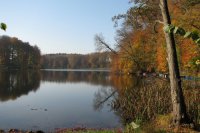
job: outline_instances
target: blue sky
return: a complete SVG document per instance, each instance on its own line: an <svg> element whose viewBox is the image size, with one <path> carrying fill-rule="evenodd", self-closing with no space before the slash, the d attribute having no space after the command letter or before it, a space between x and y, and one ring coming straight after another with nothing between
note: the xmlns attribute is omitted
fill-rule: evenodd
<svg viewBox="0 0 200 133"><path fill-rule="evenodd" d="M37 45L41 50L42 54L53 53L80 53L84 54L88 53L95 52L94 39L94 34L102 33L106 38L107 42L113 43L114 41L115 31L114 24L111 19L115 15L127 12L125 11L132 5L128 4L128 0L7 0L1 1L0 16L0 22L4 22L7 24L8 28L6 32L0 31L0 35L7 35L12 37L16 37L23 41L28 42L32 45Z"/></svg>

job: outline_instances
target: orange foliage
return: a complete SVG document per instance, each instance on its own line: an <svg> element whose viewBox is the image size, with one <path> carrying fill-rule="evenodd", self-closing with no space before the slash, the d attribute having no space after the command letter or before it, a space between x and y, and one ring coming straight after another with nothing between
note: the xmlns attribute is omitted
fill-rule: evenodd
<svg viewBox="0 0 200 133"><path fill-rule="evenodd" d="M195 57L200 55L200 53L196 50L198 50L198 47L192 40L186 39L182 41L181 45L180 49L181 47L181 62L184 68L185 67L189 67L189 62Z"/></svg>
<svg viewBox="0 0 200 133"><path fill-rule="evenodd" d="M163 31L162 26L160 25L157 30L158 33L156 35L157 40L156 41L156 56L155 54L156 58L156 70L159 72L164 72L164 73L168 71L167 59L166 46L165 39Z"/></svg>
<svg viewBox="0 0 200 133"><path fill-rule="evenodd" d="M161 43L157 48L157 53L156 57L157 63L157 70L160 72L167 72L167 62L166 57L167 57L165 48L164 47Z"/></svg>
<svg viewBox="0 0 200 133"><path fill-rule="evenodd" d="M153 24L151 24L146 27L139 29L135 29L128 33L128 35L120 40L120 45L124 46L119 48L119 52L118 50L119 56L112 60L116 63L112 64L114 70L123 70L123 72L134 72L139 70L152 72L154 70L165 73L168 71L167 60L167 55L165 46L166 42L165 41L165 37L163 31L163 24L156 26L157 33L153 33ZM200 10L200 5L195 5L191 7L186 6L187 0L181 0L179 1L169 1L170 9L170 15L172 19L172 24L183 28L189 31L197 30L198 32L200 29L200 15L199 8ZM199 48L192 40L181 37L175 36L176 43L178 48L177 52L182 70L189 67L189 65L193 58L200 56L200 52ZM130 56L132 58L125 58Z"/></svg>

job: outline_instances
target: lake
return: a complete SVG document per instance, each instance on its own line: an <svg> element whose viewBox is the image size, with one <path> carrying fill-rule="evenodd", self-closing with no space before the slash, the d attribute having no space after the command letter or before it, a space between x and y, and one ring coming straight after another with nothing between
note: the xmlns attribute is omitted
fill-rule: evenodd
<svg viewBox="0 0 200 133"><path fill-rule="evenodd" d="M148 77L145 78L141 77L131 77L115 75L111 75L108 70L42 70L40 71L0 71L0 129L8 130L9 129L14 128L26 130L41 130L50 132L60 128L87 127L88 128L122 128L127 123L138 120L144 121L148 121L154 118L158 114L166 114L171 112L171 107L169 82L166 80ZM200 102L199 81L184 81L183 83L188 111L196 123L200 123Z"/></svg>
<svg viewBox="0 0 200 133"><path fill-rule="evenodd" d="M0 77L0 129L8 129L12 128L23 129L29 129L36 130L40 129L45 131L49 131L58 128L75 127L80 126L94 128L111 128L122 127L119 121L119 117L115 115L113 111L107 106L100 110L94 110L94 104L95 94L101 89L108 90L112 88L109 81L109 72L87 71L44 71L36 72L33 71L29 72L23 72L13 71L1 72Z"/></svg>

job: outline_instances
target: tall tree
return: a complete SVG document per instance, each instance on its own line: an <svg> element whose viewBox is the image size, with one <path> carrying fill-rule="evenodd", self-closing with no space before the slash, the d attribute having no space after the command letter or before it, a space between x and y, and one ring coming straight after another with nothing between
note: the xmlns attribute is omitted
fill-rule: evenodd
<svg viewBox="0 0 200 133"><path fill-rule="evenodd" d="M147 29L152 28L156 20L164 19L162 23L165 25L163 26L167 26L171 24L170 14L169 13L167 0L132 0L130 1L135 3L135 6L129 9L126 15L120 15L113 18L117 20L125 17L125 23L124 21L125 26L129 28L129 32L130 31L137 34L133 36L137 37L131 42L134 42L133 45L137 44L137 38L142 38L142 42L138 44L144 44L142 43L148 44L152 44L150 43L156 44L161 37L161 42L163 37L158 35L156 39L154 38L155 34L150 36L150 38L146 41L144 40L148 38L145 36L139 35L141 36L136 36L140 31L144 32ZM179 70L175 41L173 33L164 33L163 39L164 38L165 38L167 47L167 54L168 58L167 59L170 78L171 97L172 101L173 111L173 120L175 125L179 125L183 123L188 123L190 122L188 116L186 112L186 107L182 90L181 81ZM146 51L142 52L139 53L146 54L148 53ZM138 63L142 62L141 60L145 61L144 59L140 59ZM136 52L134 50L134 54L135 53L139 51L137 49ZM150 32L146 33L150 35ZM100 42L104 45L106 44L104 43ZM160 8L159 10L159 6L160 4ZM163 34L159 33L159 35ZM111 48L106 47L109 49ZM121 41L124 42L124 40Z"/></svg>
<svg viewBox="0 0 200 133"><path fill-rule="evenodd" d="M167 48L168 61L169 73L170 82L171 92L171 97L173 109L173 121L176 126L177 126L183 123L188 123L189 121L189 119L186 112L186 105L185 105L183 93L181 85L181 81L178 64L177 55L176 49L174 36L173 33L165 33L165 36ZM168 8L168 5L167 0L160 0L160 7L162 14L164 27L171 24L171 20Z"/></svg>

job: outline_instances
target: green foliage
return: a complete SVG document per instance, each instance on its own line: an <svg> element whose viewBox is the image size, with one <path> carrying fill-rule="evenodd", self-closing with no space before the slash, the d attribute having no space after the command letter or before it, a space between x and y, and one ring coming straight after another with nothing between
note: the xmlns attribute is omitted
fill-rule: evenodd
<svg viewBox="0 0 200 133"><path fill-rule="evenodd" d="M184 36L184 38L190 38L192 36L192 32L186 32Z"/></svg>
<svg viewBox="0 0 200 133"><path fill-rule="evenodd" d="M164 27L164 31L168 33L172 33L175 28L176 27L172 25L168 25Z"/></svg>
<svg viewBox="0 0 200 133"><path fill-rule="evenodd" d="M0 26L1 29L5 31L6 31L7 27L8 26L4 23L1 23Z"/></svg>
<svg viewBox="0 0 200 133"><path fill-rule="evenodd" d="M196 31L191 31L193 32L187 31L186 32L183 28L172 25L167 25L165 26L164 27L164 31L167 33L172 33L177 34L184 37L185 38L190 38L196 43L199 45L200 45L200 36L198 32Z"/></svg>

